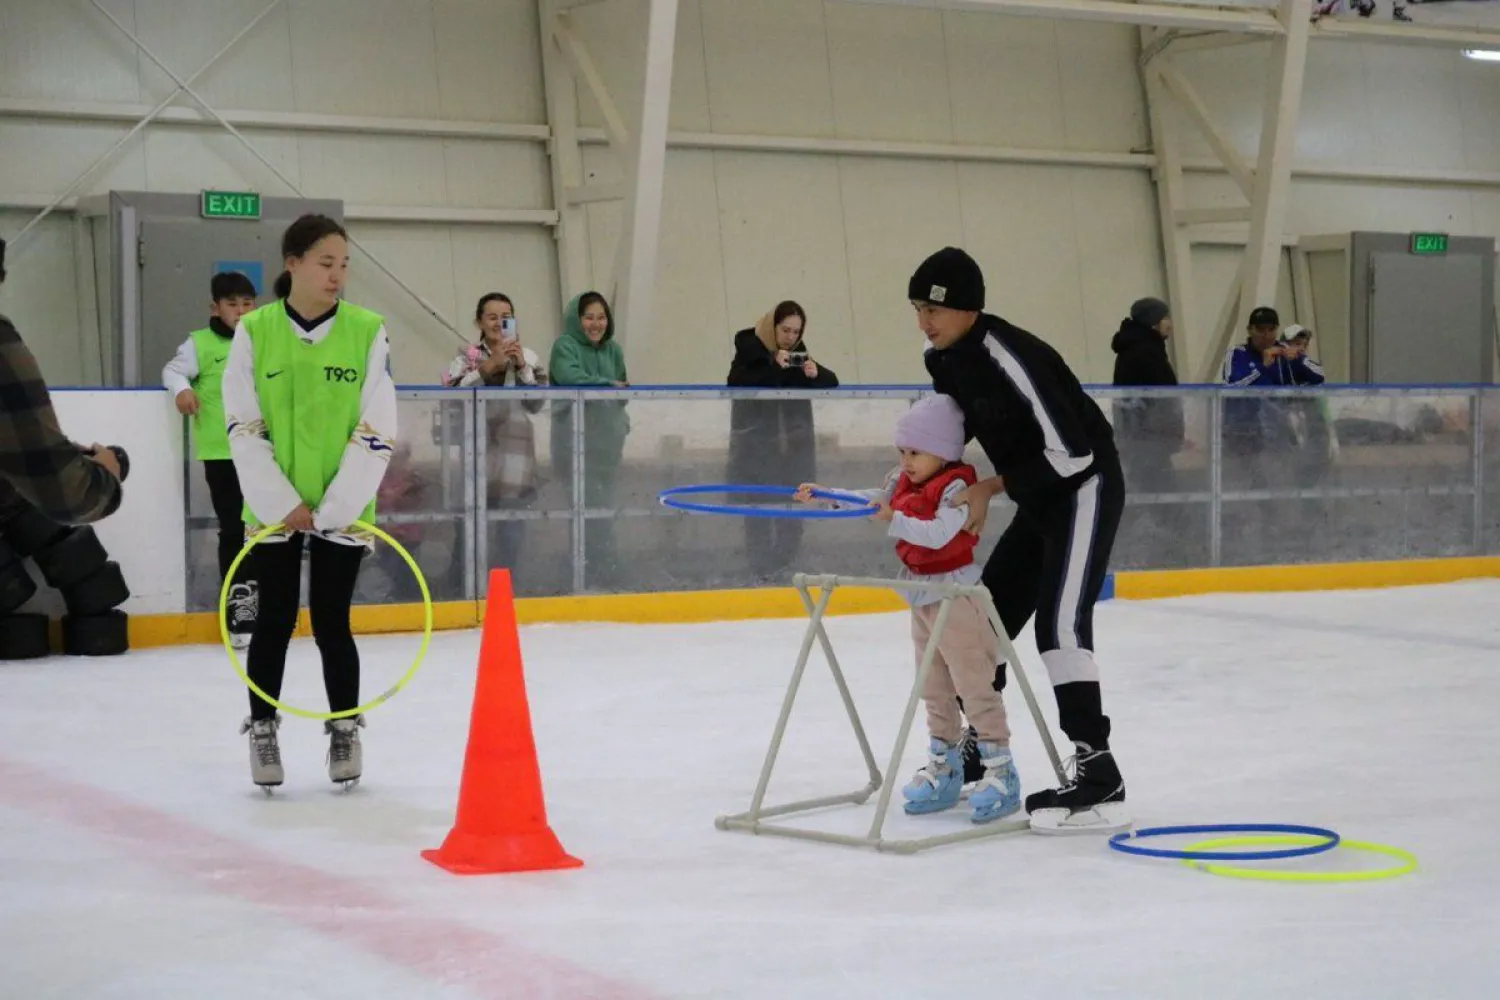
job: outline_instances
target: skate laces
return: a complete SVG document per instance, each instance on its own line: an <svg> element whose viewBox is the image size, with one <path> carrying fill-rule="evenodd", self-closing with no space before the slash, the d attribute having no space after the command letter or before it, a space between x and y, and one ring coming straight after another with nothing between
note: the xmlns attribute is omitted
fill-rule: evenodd
<svg viewBox="0 0 1500 1000"><path fill-rule="evenodd" d="M252 747L259 765L264 766L272 766L281 764L275 720L268 720L253 722L247 720L242 727L242 733L250 733Z"/></svg>
<svg viewBox="0 0 1500 1000"><path fill-rule="evenodd" d="M328 729L331 737L329 752L329 761L336 763L349 763L352 759L355 745L359 742L358 728L364 724L362 718L358 718L345 727L331 722Z"/></svg>
<svg viewBox="0 0 1500 1000"><path fill-rule="evenodd" d="M230 600L230 604L233 611L232 624L253 623L258 613L258 593L255 589L243 584L237 584L233 589Z"/></svg>

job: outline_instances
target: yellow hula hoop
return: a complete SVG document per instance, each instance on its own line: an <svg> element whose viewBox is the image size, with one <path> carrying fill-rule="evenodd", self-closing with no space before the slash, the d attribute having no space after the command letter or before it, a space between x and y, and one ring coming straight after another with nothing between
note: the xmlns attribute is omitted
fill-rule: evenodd
<svg viewBox="0 0 1500 1000"><path fill-rule="evenodd" d="M388 545L401 556L413 573L422 595L424 607L424 629L421 645L413 663L394 685L366 704L338 712L315 712L289 705L269 696L247 675L232 644L227 619L227 607L231 584L240 565L256 545L271 535L283 530L283 525L269 526L252 536L230 565L221 592L219 606L219 623L222 640L236 674L251 691L274 708L286 714L316 721L336 720L361 715L391 699L411 680L425 659L433 632L433 611L431 595L425 578L411 554L392 537L376 526L364 521L355 521L353 526L368 532Z"/></svg>
<svg viewBox="0 0 1500 1000"><path fill-rule="evenodd" d="M1394 878L1414 871L1418 865L1417 856L1401 848L1368 842L1353 841L1345 839L1337 847L1384 855L1398 859L1399 864L1384 869L1344 872L1311 872L1240 867L1185 858L1183 864L1208 873L1228 877L1252 880L1309 883L1336 883L1373 881ZM1211 839L1186 846L1185 851L1203 851L1232 846L1271 845L1308 845L1322 842L1321 838L1303 835L1259 835Z"/></svg>

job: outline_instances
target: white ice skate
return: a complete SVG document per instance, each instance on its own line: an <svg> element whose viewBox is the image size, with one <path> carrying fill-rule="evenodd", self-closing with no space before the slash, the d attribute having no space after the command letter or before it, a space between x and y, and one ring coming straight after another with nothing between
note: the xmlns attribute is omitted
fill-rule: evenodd
<svg viewBox="0 0 1500 1000"><path fill-rule="evenodd" d="M325 723L325 731L330 737L330 746L328 756L329 777L331 781L342 786L345 791L350 791L357 785L362 775L362 749L358 729L365 726L363 715L350 718L334 720Z"/></svg>
<svg viewBox="0 0 1500 1000"><path fill-rule="evenodd" d="M253 720L247 717L242 723L241 734L249 734L250 762L252 781L269 796L274 788L281 785L284 780L284 772L281 760L277 731L279 727L279 715L269 719Z"/></svg>

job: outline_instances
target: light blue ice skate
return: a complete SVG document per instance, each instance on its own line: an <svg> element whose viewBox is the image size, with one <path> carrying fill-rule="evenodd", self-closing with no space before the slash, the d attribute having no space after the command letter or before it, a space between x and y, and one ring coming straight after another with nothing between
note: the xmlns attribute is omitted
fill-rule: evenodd
<svg viewBox="0 0 1500 1000"><path fill-rule="evenodd" d="M991 742L981 741L978 745L980 759L985 768L984 776L976 785L969 798L972 811L971 820L975 823L987 823L1018 812L1022 804L1020 783L1010 749Z"/></svg>
<svg viewBox="0 0 1500 1000"><path fill-rule="evenodd" d="M912 815L928 814L952 808L959 802L963 785L962 744L949 744L934 737L929 742L929 763L915 773L911 781L902 790L907 801L904 807L906 813Z"/></svg>

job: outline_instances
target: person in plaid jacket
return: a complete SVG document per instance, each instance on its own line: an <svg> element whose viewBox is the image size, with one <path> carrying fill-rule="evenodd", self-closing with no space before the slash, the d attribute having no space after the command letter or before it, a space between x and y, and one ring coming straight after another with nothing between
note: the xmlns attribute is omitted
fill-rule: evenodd
<svg viewBox="0 0 1500 1000"><path fill-rule="evenodd" d="M85 523L97 521L115 513L122 499L120 453L114 449L97 444L86 448L70 440L61 429L35 359L12 323L0 314L0 416L0 525L29 504L59 523ZM4 283L4 241L0 239L0 284Z"/></svg>

